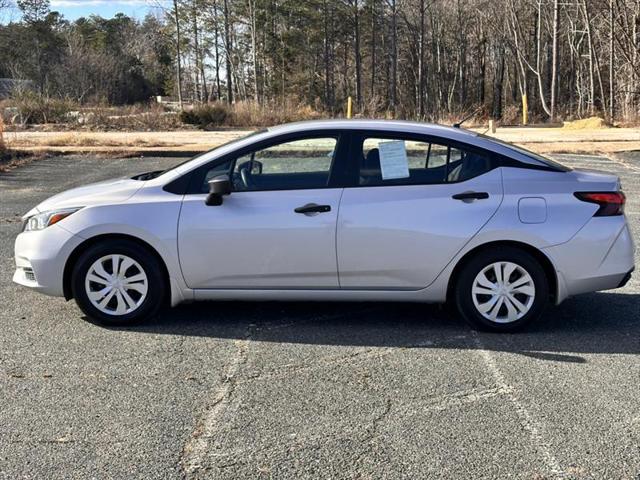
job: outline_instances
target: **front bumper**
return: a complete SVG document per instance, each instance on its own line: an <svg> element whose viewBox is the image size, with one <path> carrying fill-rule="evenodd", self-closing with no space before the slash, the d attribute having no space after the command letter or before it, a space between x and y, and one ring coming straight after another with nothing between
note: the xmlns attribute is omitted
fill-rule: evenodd
<svg viewBox="0 0 640 480"><path fill-rule="evenodd" d="M16 270L13 277L15 283L28 287L45 294L55 296L63 296L63 282L64 268L67 260L74 249L84 240L69 232L58 225L54 225L39 231L22 232L18 235L15 242L15 256Z"/></svg>

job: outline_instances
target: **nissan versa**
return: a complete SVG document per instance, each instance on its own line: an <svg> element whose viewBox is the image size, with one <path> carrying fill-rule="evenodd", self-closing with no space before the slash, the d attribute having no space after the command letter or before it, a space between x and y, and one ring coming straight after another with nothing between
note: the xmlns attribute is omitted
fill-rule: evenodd
<svg viewBox="0 0 640 480"><path fill-rule="evenodd" d="M124 325L154 316L163 305L198 300L359 300L454 303L463 317L477 327L498 331L513 331L540 317L547 302L557 304L572 295L624 286L634 267L634 246L623 210L625 201L618 178L610 174L570 169L528 151L462 129L408 122L351 120L306 122L271 128L230 143L173 168L78 188L51 197L26 214L15 244L15 282L49 295L73 298L88 317L107 324Z"/></svg>

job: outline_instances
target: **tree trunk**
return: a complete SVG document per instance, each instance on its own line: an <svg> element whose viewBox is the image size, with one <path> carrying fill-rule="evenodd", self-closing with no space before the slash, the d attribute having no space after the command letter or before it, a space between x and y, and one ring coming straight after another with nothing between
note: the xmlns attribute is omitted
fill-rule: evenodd
<svg viewBox="0 0 640 480"><path fill-rule="evenodd" d="M395 112L396 108L397 84L397 65L398 61L397 54L397 9L396 0L391 0L392 17L391 34L391 79L390 102L391 110Z"/></svg>
<svg viewBox="0 0 640 480"><path fill-rule="evenodd" d="M176 44L177 66L176 70L177 78L177 85L178 101L180 110L184 109L183 108L182 87L182 77L181 56L180 45L181 41L180 30L179 14L178 5L178 0L173 1L176 32Z"/></svg>
<svg viewBox="0 0 640 480"><path fill-rule="evenodd" d="M196 69L196 90L197 98L202 102L206 102L208 97L203 55L200 46L200 35L198 21L198 14L199 2L194 1L192 11L192 22L194 41L194 57Z"/></svg>
<svg viewBox="0 0 640 480"><path fill-rule="evenodd" d="M425 0L420 0L419 11L420 9L420 19L419 42L418 80L418 114L420 119L424 119L425 111L425 57L424 53L425 45Z"/></svg>
<svg viewBox="0 0 640 480"><path fill-rule="evenodd" d="M552 114L547 105L542 81L541 68L541 31L542 17L541 12L542 4L542 0L538 0L537 13L536 45L536 71L535 71L537 78L541 105L546 114L552 118Z"/></svg>
<svg viewBox="0 0 640 480"><path fill-rule="evenodd" d="M361 111L362 106L362 93L361 89L362 81L361 82L362 73L361 60L360 43L359 9L358 0L354 0L353 6L354 10L354 18L355 50L356 76L356 104Z"/></svg>
<svg viewBox="0 0 640 480"><path fill-rule="evenodd" d="M372 99L375 97L376 73L376 37L377 39L376 2L378 0L371 0L371 57L370 72L371 78L370 91L370 95Z"/></svg>
<svg viewBox="0 0 640 480"><path fill-rule="evenodd" d="M550 97L550 114L552 121L555 120L556 110L557 77L558 63L558 40L559 18L559 0L554 0L554 5L552 43L552 59Z"/></svg>
<svg viewBox="0 0 640 480"><path fill-rule="evenodd" d="M463 109L466 102L466 68L467 64L466 57L466 52L465 29L463 26L463 14L460 0L458 0L456 5L458 38L458 55L459 59L458 66L458 73L460 80L460 87L458 92L459 106Z"/></svg>
<svg viewBox="0 0 640 480"><path fill-rule="evenodd" d="M613 123L615 115L615 82L614 67L615 61L614 38L614 5L613 0L609 0L609 16L610 26L609 49L609 55L610 59L609 68L609 120Z"/></svg>
<svg viewBox="0 0 640 480"><path fill-rule="evenodd" d="M591 24L586 0L583 0L582 4L583 8L588 45L589 73L589 96L590 94L589 103L589 112L592 117L595 113L595 92L594 69L594 57L593 44L591 32Z"/></svg>
<svg viewBox="0 0 640 480"><path fill-rule="evenodd" d="M259 85L258 78L258 66L257 43L257 32L256 9L255 0L249 0L248 3L251 28L251 41L253 74L254 94L254 98L256 102L260 103L260 99L258 85Z"/></svg>
<svg viewBox="0 0 640 480"><path fill-rule="evenodd" d="M333 112L335 107L333 98L332 67L332 40L333 29L330 29L330 25L329 22L332 17L332 12L329 6L329 0L323 0L323 44L324 52L323 56L324 70L324 100L325 106L329 111Z"/></svg>
<svg viewBox="0 0 640 480"><path fill-rule="evenodd" d="M224 29L225 41L226 72L227 90L227 103L232 104L234 99L233 90L232 73L231 50L230 25L230 15L228 3L228 0L223 0Z"/></svg>
<svg viewBox="0 0 640 480"><path fill-rule="evenodd" d="M504 45L501 41L496 53L496 57L498 62L494 80L493 97L493 102L492 117L499 120L502 116L502 107L503 89L505 65L505 52Z"/></svg>
<svg viewBox="0 0 640 480"><path fill-rule="evenodd" d="M216 91L215 100L219 101L221 97L220 64L219 41L219 28L218 7L217 0L213 0L213 14L214 36L213 43L214 41L214 55L215 71Z"/></svg>

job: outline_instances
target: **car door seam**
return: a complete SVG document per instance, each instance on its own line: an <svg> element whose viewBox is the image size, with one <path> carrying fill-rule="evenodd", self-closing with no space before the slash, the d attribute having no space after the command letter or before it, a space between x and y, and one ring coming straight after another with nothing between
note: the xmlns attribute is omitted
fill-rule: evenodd
<svg viewBox="0 0 640 480"><path fill-rule="evenodd" d="M338 200L338 208L336 214L336 220L334 234L334 250L336 261L336 269L337 277L338 289L342 289L340 279L340 270L338 250L338 235L339 223L341 208L341 204L342 198L345 190L344 186L341 190L339 199Z"/></svg>
<svg viewBox="0 0 640 480"><path fill-rule="evenodd" d="M185 276L182 264L180 252L180 224L182 220L182 215L181 217L183 207L186 200L187 195L183 193L183 197L180 203L180 206L178 214L178 219L176 223L176 247L178 262L183 281L187 288L192 289L189 285Z"/></svg>
<svg viewBox="0 0 640 480"><path fill-rule="evenodd" d="M500 174L500 185L502 190L501 194L501 198L499 203L492 214L489 217L476 231L452 257L450 261L449 261L429 284L418 290L424 290L430 287L436 283L440 277L460 255L471 242L485 227L495 216L500 209L504 201L505 196L504 187L504 181L501 167L497 169Z"/></svg>

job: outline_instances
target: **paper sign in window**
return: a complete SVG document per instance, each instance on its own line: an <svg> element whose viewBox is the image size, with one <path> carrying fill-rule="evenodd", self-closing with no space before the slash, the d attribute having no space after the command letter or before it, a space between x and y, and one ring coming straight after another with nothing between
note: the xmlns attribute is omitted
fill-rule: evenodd
<svg viewBox="0 0 640 480"><path fill-rule="evenodd" d="M387 142L379 142L378 147L380 160L382 179L384 180L391 179L408 178L409 176L408 160L404 141L389 141Z"/></svg>

